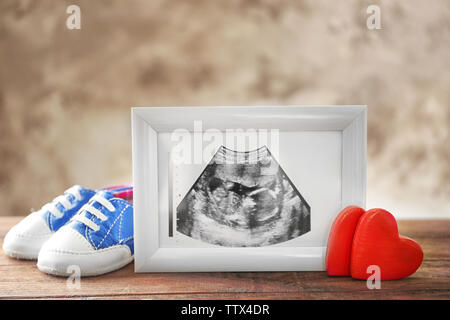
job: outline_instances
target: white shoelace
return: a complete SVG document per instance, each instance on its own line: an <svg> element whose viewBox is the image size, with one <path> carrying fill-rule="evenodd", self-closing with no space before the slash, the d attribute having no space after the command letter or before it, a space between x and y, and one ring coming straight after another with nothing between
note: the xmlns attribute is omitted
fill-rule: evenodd
<svg viewBox="0 0 450 320"><path fill-rule="evenodd" d="M79 211L72 219L78 221L82 223L94 231L97 231L101 228L97 224L85 216L83 212L88 212L90 213L102 221L105 221L109 218L98 209L92 206L93 203L98 202L108 210L113 213L116 210L114 206L110 201L99 194L93 196L90 201L82 207Z"/></svg>
<svg viewBox="0 0 450 320"><path fill-rule="evenodd" d="M79 202L82 198L82 197L80 193L80 187L78 186L74 186L66 190L64 194L57 197L51 202L43 206L40 210L43 211L48 211L57 218L62 218L63 214L59 208L58 209L57 204L60 204L63 208L67 210L72 208L73 206L68 197L70 195L74 196Z"/></svg>

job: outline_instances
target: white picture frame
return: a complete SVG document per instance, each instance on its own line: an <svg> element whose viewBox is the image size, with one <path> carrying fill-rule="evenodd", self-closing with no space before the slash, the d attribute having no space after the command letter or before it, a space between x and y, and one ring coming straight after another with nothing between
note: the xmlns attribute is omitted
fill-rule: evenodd
<svg viewBox="0 0 450 320"><path fill-rule="evenodd" d="M134 197L135 272L201 272L256 271L325 271L325 258L328 233L334 219L341 209L350 204L365 207L366 189L367 107L361 105L352 106L243 106L221 107L137 107L131 109L132 127L132 150ZM335 161L329 167L339 171L339 176L331 175L330 180L325 176L314 184L324 188L330 185L340 187L339 199L329 201L335 209L319 222L321 228L320 241L311 246L285 246L245 247L233 248L212 246L196 247L164 247L161 242L160 215L166 214L159 209L164 206L160 202L159 189L167 169L158 154L158 140L161 135L179 128L192 128L192 122L202 120L204 131L209 128L244 129L250 126L255 129L266 128L277 128L287 132L307 133L306 144L317 134L331 133L339 142L336 147L328 148L341 152L329 159L321 156L319 161ZM321 146L316 143L319 154Z"/></svg>

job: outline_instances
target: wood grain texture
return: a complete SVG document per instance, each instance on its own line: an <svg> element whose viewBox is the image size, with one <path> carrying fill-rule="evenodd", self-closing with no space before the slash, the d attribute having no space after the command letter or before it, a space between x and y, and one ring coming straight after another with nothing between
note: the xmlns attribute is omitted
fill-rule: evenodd
<svg viewBox="0 0 450 320"><path fill-rule="evenodd" d="M10 258L0 251L0 299L193 299L197 300L202 299L450 299L450 221L424 221L399 221L399 229L401 234L415 239L422 247L425 254L423 264L415 274L408 278L395 281L383 281L381 290L368 290L365 282L348 278L330 277L324 272L301 272L219 273L170 273L134 274L132 263L121 270L102 276L81 279L81 289L67 289L65 278L53 277L40 272L36 267L34 261L21 261ZM0 239L2 239L11 226L18 222L21 218L13 217L1 217L0 222Z"/></svg>

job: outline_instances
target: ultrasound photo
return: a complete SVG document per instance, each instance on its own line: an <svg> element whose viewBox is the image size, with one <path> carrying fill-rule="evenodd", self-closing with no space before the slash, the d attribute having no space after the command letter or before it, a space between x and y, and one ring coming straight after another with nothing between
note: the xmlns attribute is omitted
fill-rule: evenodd
<svg viewBox="0 0 450 320"><path fill-rule="evenodd" d="M177 231L187 236L208 243L228 247L258 247L278 244L298 237L310 231L310 218L311 208L290 180L284 171L273 157L266 146L253 151L245 152L238 152L221 146L183 199L177 207Z"/></svg>

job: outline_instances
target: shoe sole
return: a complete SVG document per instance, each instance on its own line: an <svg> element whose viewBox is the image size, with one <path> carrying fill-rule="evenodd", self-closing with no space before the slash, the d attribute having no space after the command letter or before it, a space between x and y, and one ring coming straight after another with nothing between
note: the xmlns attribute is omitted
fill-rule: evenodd
<svg viewBox="0 0 450 320"><path fill-rule="evenodd" d="M37 260L38 256L38 254L34 254L21 252L10 250L3 248L4 253L8 256L15 259L22 260Z"/></svg>
<svg viewBox="0 0 450 320"><path fill-rule="evenodd" d="M114 265L109 266L105 268L89 271L85 271L81 270L81 277L87 277L103 275L104 274L115 271L124 267L130 263L134 260L133 255L127 259L120 262ZM54 276L63 277L68 277L74 274L73 273L69 273L65 270L57 269L47 266L38 263L37 266L39 270L43 272Z"/></svg>

